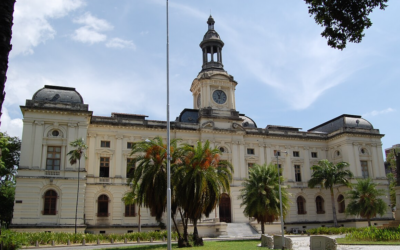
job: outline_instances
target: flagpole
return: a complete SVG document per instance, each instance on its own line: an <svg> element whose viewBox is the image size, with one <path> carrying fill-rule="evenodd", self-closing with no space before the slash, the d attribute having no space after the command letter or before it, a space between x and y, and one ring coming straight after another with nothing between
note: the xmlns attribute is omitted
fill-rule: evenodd
<svg viewBox="0 0 400 250"><path fill-rule="evenodd" d="M170 163L171 159L170 150L170 128L169 107L169 26L168 5L168 0L166 0L166 10L167 38L167 63L166 61L167 69L167 75L166 73L167 79L167 250L171 250L171 194L170 173Z"/></svg>

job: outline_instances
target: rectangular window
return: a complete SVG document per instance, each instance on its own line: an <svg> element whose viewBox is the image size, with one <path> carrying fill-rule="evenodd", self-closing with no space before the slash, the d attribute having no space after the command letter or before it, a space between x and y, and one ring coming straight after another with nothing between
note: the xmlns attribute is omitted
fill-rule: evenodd
<svg viewBox="0 0 400 250"><path fill-rule="evenodd" d="M368 168L368 162L366 161L361 161L361 165L362 175L363 178L367 178L369 177Z"/></svg>
<svg viewBox="0 0 400 250"><path fill-rule="evenodd" d="M300 165L294 165L295 173L295 180L296 182L300 182L302 181L301 176L301 170Z"/></svg>
<svg viewBox="0 0 400 250"><path fill-rule="evenodd" d="M127 158L127 169L126 173L127 173L126 177L128 178L132 178L134 173L135 167L135 163L134 159L130 158Z"/></svg>
<svg viewBox="0 0 400 250"><path fill-rule="evenodd" d="M108 157L101 157L100 160L100 175L98 176L103 177L109 177L109 168L110 158Z"/></svg>
<svg viewBox="0 0 400 250"><path fill-rule="evenodd" d="M101 141L101 147L111 148L110 147L110 141Z"/></svg>
<svg viewBox="0 0 400 250"><path fill-rule="evenodd" d="M127 149L132 149L133 148L133 144L135 143L132 142L127 142Z"/></svg>
<svg viewBox="0 0 400 250"><path fill-rule="evenodd" d="M274 154L275 158L277 155L280 156L281 156L281 154L279 150L274 150Z"/></svg>
<svg viewBox="0 0 400 250"><path fill-rule="evenodd" d="M299 157L299 151L293 151L293 157Z"/></svg>
<svg viewBox="0 0 400 250"><path fill-rule="evenodd" d="M254 155L254 149L252 148L248 148L247 150L247 154L252 155Z"/></svg>
<svg viewBox="0 0 400 250"><path fill-rule="evenodd" d="M61 149L61 147L52 146L48 146L47 149L47 155L46 166L46 170L60 170Z"/></svg>
<svg viewBox="0 0 400 250"><path fill-rule="evenodd" d="M311 157L313 158L317 158L318 156L317 152L311 152Z"/></svg>
<svg viewBox="0 0 400 250"><path fill-rule="evenodd" d="M133 204L129 205L125 205L125 217L134 217L136 216L135 211L135 205Z"/></svg>

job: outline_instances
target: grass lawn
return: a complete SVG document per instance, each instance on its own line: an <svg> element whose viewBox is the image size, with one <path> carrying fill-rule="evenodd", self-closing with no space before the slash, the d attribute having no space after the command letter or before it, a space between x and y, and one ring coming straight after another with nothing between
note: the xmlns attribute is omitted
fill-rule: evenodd
<svg viewBox="0 0 400 250"><path fill-rule="evenodd" d="M396 241L354 241L348 240L344 238L337 238L336 240L339 245L400 245L400 242Z"/></svg>
<svg viewBox="0 0 400 250"><path fill-rule="evenodd" d="M239 241L222 241L218 242L214 241L204 241L204 246L197 249L202 250L207 250L222 249L237 250L250 249L259 250L259 247L256 246L262 242L259 240L241 240ZM167 249L167 245L149 245L145 246L140 246L125 247L117 248L108 248L111 250L119 250L119 249L123 250L132 249L151 250L155 249L156 250ZM174 249L178 249L177 244L172 244L172 248ZM191 248L187 248L185 249L189 249ZM262 249L266 249L268 248L264 248Z"/></svg>

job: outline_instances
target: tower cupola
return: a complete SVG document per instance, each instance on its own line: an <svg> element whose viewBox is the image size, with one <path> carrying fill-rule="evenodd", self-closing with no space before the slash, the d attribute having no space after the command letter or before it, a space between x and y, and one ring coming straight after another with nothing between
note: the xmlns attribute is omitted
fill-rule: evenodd
<svg viewBox="0 0 400 250"><path fill-rule="evenodd" d="M215 31L214 26L215 22L211 14L207 22L208 26L208 30L204 36L200 46L202 50L203 58L202 72L210 70L219 70L224 71L222 61L222 49L224 45L223 41L220 38L219 34Z"/></svg>

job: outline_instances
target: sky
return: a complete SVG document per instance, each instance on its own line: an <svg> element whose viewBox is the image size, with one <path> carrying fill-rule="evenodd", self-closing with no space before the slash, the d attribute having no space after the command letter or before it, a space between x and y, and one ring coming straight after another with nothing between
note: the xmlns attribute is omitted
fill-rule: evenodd
<svg viewBox="0 0 400 250"><path fill-rule="evenodd" d="M366 31L362 42L358 44L349 43L343 51L331 48L320 34L323 30L308 13L308 8L304 1L274 1L256 0L248 1L214 0L193 1L181 0L169 0L170 95L170 107L171 121L185 108L193 108L193 98L189 87L201 69L202 55L199 45L207 29L207 19L211 13L215 21L215 29L225 44L222 53L224 68L238 83L236 90L236 109L254 120L259 128L264 128L268 125L280 125L297 127L307 130L343 114L360 115L369 121L386 136L382 137L383 149L399 144L400 112L399 94L400 90L400 23L397 16L400 11L400 1L390 1L385 11L377 9L370 15L373 25ZM22 115L19 107L38 90L46 85L75 87L96 116L110 116L112 112L148 115L148 120L166 120L166 0L18 0L15 5L12 45L7 76L6 93L0 130L14 136L22 137Z"/></svg>

